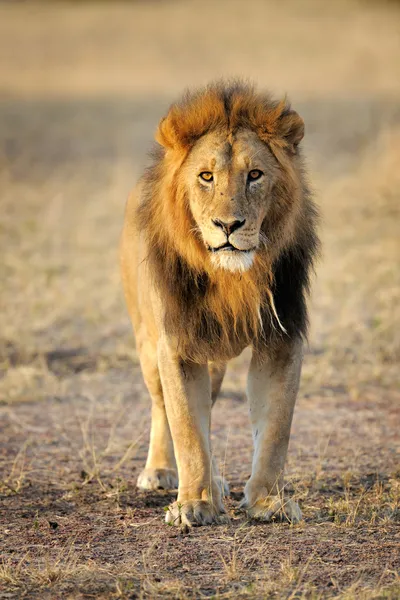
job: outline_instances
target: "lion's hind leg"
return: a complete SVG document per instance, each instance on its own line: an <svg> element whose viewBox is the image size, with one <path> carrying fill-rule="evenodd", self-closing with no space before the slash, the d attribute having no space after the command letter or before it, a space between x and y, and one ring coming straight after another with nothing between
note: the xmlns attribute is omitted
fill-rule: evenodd
<svg viewBox="0 0 400 600"><path fill-rule="evenodd" d="M214 405L216 401L221 388L227 365L226 362L209 362L209 370L211 381L212 405Z"/></svg>
<svg viewBox="0 0 400 600"><path fill-rule="evenodd" d="M149 342L144 342L140 349L140 361L143 376L152 400L150 444L145 468L140 474L137 481L137 487L146 490L169 489L178 489L178 479L172 439L165 408L162 386L158 369L156 348Z"/></svg>
<svg viewBox="0 0 400 600"><path fill-rule="evenodd" d="M209 370L211 382L211 389L212 405L214 406L219 394L226 371L227 366L227 362L209 362ZM220 489L223 496L229 496L229 485L225 478L220 474L215 459L213 459L213 475L216 482Z"/></svg>

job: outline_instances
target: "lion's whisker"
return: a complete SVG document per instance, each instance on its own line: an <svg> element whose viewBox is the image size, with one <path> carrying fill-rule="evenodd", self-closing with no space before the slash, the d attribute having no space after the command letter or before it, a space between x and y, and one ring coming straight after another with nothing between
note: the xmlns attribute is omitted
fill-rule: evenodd
<svg viewBox="0 0 400 600"><path fill-rule="evenodd" d="M271 309L277 321L279 326L284 333L287 334L287 330L285 328L282 324L277 313L274 301L273 295L270 289L268 287L267 289L267 293L269 298L270 304Z"/></svg>
<svg viewBox="0 0 400 600"><path fill-rule="evenodd" d="M263 148L259 148L251 157L250 155L249 161L250 161L256 156L263 150L265 149Z"/></svg>
<svg viewBox="0 0 400 600"><path fill-rule="evenodd" d="M259 238L261 243L266 247L267 247L270 242L268 238L264 233L265 232L260 231Z"/></svg>

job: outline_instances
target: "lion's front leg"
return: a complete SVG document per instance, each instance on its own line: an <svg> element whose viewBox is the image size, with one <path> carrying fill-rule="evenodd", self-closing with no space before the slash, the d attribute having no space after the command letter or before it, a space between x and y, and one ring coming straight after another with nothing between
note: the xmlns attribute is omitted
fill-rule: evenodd
<svg viewBox="0 0 400 600"><path fill-rule="evenodd" d="M292 417L298 389L302 359L302 343L297 341L272 352L267 357L254 350L250 367L248 381L248 393L254 445L254 453L251 477L245 487L245 495L242 506L246 507L250 517L263 521L280 520L287 520L294 523L301 520L301 512L297 503L285 497L283 475L291 428Z"/></svg>
<svg viewBox="0 0 400 600"><path fill-rule="evenodd" d="M156 346L147 340L143 340L138 346L141 368L144 379L152 400L152 410L150 440L148 455L145 467L138 477L137 485L141 490L175 489L178 487L178 483L172 438L166 413L158 365L157 350Z"/></svg>
<svg viewBox="0 0 400 600"><path fill-rule="evenodd" d="M221 521L221 516L225 511L222 503L220 486L214 481L212 473L212 463L210 445L211 392L210 379L207 366L183 362L164 337L159 343L158 348L159 367L164 393L165 404L173 442L179 475L179 488L177 501L170 505L166 517L167 522L185 528L195 525L202 525Z"/></svg>

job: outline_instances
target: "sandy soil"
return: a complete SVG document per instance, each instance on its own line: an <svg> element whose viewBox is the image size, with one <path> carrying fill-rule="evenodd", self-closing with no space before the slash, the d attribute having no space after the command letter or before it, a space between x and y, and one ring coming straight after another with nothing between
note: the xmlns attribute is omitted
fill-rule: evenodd
<svg viewBox="0 0 400 600"><path fill-rule="evenodd" d="M400 208L400 7L396 2L238 1L154 1L123 3L4 3L0 5L0 391L0 598L328 598L357 599L400 598L399 326L400 322L399 218ZM159 117L182 88L223 75L244 75L278 94L287 93L306 122L305 149L322 218L323 257L318 267L310 304L312 325L288 459L289 488L301 504L306 519L299 525L255 525L237 509L243 486L250 472L251 442L244 391L248 354L232 363L213 417L214 450L233 491L227 501L231 525L195 529L188 537L163 524L163 509L174 495L138 493L134 482L145 461L149 427L149 398L142 381L119 281L116 252L125 199L141 170Z"/></svg>

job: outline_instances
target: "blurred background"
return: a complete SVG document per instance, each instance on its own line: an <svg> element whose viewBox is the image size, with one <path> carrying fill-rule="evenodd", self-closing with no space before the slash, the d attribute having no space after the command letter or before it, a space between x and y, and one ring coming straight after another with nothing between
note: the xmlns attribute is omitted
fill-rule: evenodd
<svg viewBox="0 0 400 600"><path fill-rule="evenodd" d="M335 359L346 362L337 374L340 385L353 385L354 379L386 381L398 368L391 369L399 351L399 295L400 285L398 231L400 172L400 6L395 2L286 0L213 2L186 0L127 2L6 2L0 4L0 66L1 254L2 279L0 324L3 354L16 363L1 384L7 399L19 395L26 382L32 394L32 381L50 374L41 372L44 365L25 370L30 355L60 349L87 348L90 356L125 354L131 346L131 336L121 293L117 263L117 247L125 199L141 171L159 118L186 87L201 84L217 77L242 76L280 96L286 93L306 122L305 153L309 160L310 176L321 209L324 250L313 295L311 349L329 358L320 373L325 381L334 376ZM341 369L351 368L349 363L357 366L348 381ZM20 362L25 375L20 381Z"/></svg>
<svg viewBox="0 0 400 600"><path fill-rule="evenodd" d="M186 87L203 84L216 77L243 76L279 96L287 94L307 125L304 147L316 200L321 208L323 251L311 295L311 331L291 446L297 468L304 474L314 469L322 439L331 439L332 452L325 450L324 458L332 472L350 464L356 473L392 470L399 447L395 422L399 415L400 300L399 237L400 187L400 4L388 1L318 0L152 0L124 2L0 2L0 397L4 445L0 465L10 486L16 456L23 447L32 485L51 481L56 464L65 486L74 481L76 473L93 471L93 448L100 448L102 469L120 466L133 494L135 474L143 464L147 443L149 405L136 360L133 338L122 296L117 259L117 248L126 197L140 175L158 120ZM214 438L224 448L229 472L241 486L250 467L250 442L244 398L246 355L237 360L224 385L224 398L215 415ZM140 429L140 438L130 463L119 464ZM233 432L228 445L225 413L230 409ZM234 436L243 429L247 440Z"/></svg>

